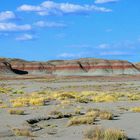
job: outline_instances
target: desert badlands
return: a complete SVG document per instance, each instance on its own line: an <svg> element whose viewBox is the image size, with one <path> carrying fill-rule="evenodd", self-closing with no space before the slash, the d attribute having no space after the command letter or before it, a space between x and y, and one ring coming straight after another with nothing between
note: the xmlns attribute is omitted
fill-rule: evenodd
<svg viewBox="0 0 140 140"><path fill-rule="evenodd" d="M0 125L0 140L72 140L129 140L140 140L140 120L139 122L140 114L140 69L139 64L133 64L127 61L95 59L91 58L85 58L74 60L56 60L44 62L33 62L17 59L0 58Z"/></svg>
<svg viewBox="0 0 140 140"><path fill-rule="evenodd" d="M133 64L127 61L115 60L107 60L91 58L85 58L74 60L56 60L44 62L38 62L32 61L32 62L19 59L12 59L0 58L0 72L3 74L11 73L20 74L36 74L34 75L41 74L47 74L61 76L102 76L125 75L133 75L140 74L139 67L140 69L139 64Z"/></svg>

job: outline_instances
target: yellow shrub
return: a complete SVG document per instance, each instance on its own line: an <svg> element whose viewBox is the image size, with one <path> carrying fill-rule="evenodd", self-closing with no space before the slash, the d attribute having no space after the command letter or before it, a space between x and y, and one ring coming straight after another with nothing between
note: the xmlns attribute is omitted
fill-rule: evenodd
<svg viewBox="0 0 140 140"><path fill-rule="evenodd" d="M103 111L102 110L99 114L99 118L105 120L112 120L114 116L111 112Z"/></svg>
<svg viewBox="0 0 140 140"><path fill-rule="evenodd" d="M98 94L97 92L91 91L82 91L81 94L82 95L86 97L90 96L94 96Z"/></svg>
<svg viewBox="0 0 140 140"><path fill-rule="evenodd" d="M2 93L6 94L11 91L12 91L12 88L8 87L4 88L5 87L0 87L0 93Z"/></svg>
<svg viewBox="0 0 140 140"><path fill-rule="evenodd" d="M88 98L84 97L76 97L76 101L82 103L88 103L90 100Z"/></svg>
<svg viewBox="0 0 140 140"><path fill-rule="evenodd" d="M90 111L86 113L85 116L92 117L96 118L99 114L99 112L97 111Z"/></svg>
<svg viewBox="0 0 140 140"><path fill-rule="evenodd" d="M59 93L55 94L56 99L62 100L69 99L74 99L75 97L74 93L75 94L76 93L70 92L61 92L63 93Z"/></svg>
<svg viewBox="0 0 140 140"><path fill-rule="evenodd" d="M118 98L112 95L104 94L100 94L102 95L98 95L94 97L93 96L93 101L98 102L114 102L118 100Z"/></svg>
<svg viewBox="0 0 140 140"><path fill-rule="evenodd" d="M61 103L61 105L71 105L72 101L68 100L62 100Z"/></svg>
<svg viewBox="0 0 140 140"><path fill-rule="evenodd" d="M105 129L98 127L94 127L96 128L90 128L90 129L85 131L84 136L85 140L128 140L128 139L125 133L124 132L124 131L117 129Z"/></svg>
<svg viewBox="0 0 140 140"><path fill-rule="evenodd" d="M11 100L11 102L14 108L15 107L20 107L33 105L40 106L45 104L46 97L45 99L45 97L37 96L39 97L34 97L30 96L32 97L29 96L28 98L24 97L22 97Z"/></svg>
<svg viewBox="0 0 140 140"><path fill-rule="evenodd" d="M129 94L128 96L129 100L133 100L131 101L136 100L140 100L140 95L136 94Z"/></svg>
<svg viewBox="0 0 140 140"><path fill-rule="evenodd" d="M86 131L84 133L84 140L104 140L104 129L99 127L95 127L95 128L86 129Z"/></svg>
<svg viewBox="0 0 140 140"><path fill-rule="evenodd" d="M32 132L27 129L23 129L15 128L12 130L16 136L27 136L32 137L34 135L31 133Z"/></svg>
<svg viewBox="0 0 140 140"><path fill-rule="evenodd" d="M2 102L4 101L0 100L0 104L4 103Z"/></svg>
<svg viewBox="0 0 140 140"><path fill-rule="evenodd" d="M24 110L16 110L13 109L8 111L11 115L24 115Z"/></svg>
<svg viewBox="0 0 140 140"><path fill-rule="evenodd" d="M13 102L12 106L15 107L23 107L27 105L20 102Z"/></svg>
<svg viewBox="0 0 140 140"><path fill-rule="evenodd" d="M30 99L29 102L30 105L43 106L45 103L45 99L43 98L32 98L34 99Z"/></svg>
<svg viewBox="0 0 140 140"><path fill-rule="evenodd" d="M130 109L132 112L140 112L140 107L134 107Z"/></svg>
<svg viewBox="0 0 140 140"><path fill-rule="evenodd" d="M9 101L11 102L13 107L22 107L30 105L28 104L29 100L30 99L23 97L19 97L21 98L17 98Z"/></svg>
<svg viewBox="0 0 140 140"><path fill-rule="evenodd" d="M95 117L81 116L80 117L78 116L79 117L74 117L69 120L68 122L68 126L76 125L85 124L93 124L95 120Z"/></svg>
<svg viewBox="0 0 140 140"><path fill-rule="evenodd" d="M9 106L5 104L0 104L0 108L7 108Z"/></svg>
<svg viewBox="0 0 140 140"><path fill-rule="evenodd" d="M106 131L105 129L104 136L104 140L127 140L127 136L126 135L122 130L114 129L107 129Z"/></svg>

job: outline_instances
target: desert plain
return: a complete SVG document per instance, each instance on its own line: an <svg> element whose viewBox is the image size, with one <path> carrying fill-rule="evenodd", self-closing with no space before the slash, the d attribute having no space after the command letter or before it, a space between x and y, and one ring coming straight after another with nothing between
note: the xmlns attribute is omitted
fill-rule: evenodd
<svg viewBox="0 0 140 140"><path fill-rule="evenodd" d="M90 131L96 129L101 129L112 130L123 134L125 138L121 140L129 139L132 140L140 140L140 120L139 122L140 114L140 75L134 76L125 75L104 77L102 76L93 76L88 77L82 76L37 76L16 76L0 77L0 139L3 140L72 140L95 140L90 132ZM109 137L108 140L112 140Z"/></svg>

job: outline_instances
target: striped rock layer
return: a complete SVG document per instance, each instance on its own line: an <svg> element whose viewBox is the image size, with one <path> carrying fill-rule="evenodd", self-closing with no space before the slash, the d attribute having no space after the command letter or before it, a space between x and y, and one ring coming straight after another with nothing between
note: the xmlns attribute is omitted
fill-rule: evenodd
<svg viewBox="0 0 140 140"><path fill-rule="evenodd" d="M48 74L64 76L75 76L73 75L80 76L100 76L119 75L133 75L140 74L140 70L134 65L131 63L127 61L113 60L105 60L101 59L85 58L86 59L70 60L58 60L43 62L31 62L23 60L17 59L5 59L2 61L0 61L0 71L11 72L19 72L21 73L22 71L26 73L33 74ZM5 65L7 64L4 62L8 62L9 65Z"/></svg>

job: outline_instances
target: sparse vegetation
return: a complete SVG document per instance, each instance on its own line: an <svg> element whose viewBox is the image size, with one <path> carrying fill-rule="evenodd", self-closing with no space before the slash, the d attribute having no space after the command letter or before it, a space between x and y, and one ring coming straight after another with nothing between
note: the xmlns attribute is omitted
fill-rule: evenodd
<svg viewBox="0 0 140 140"><path fill-rule="evenodd" d="M63 113L59 111L53 110L55 111L52 111L48 114L51 116L56 116L58 118L63 118Z"/></svg>
<svg viewBox="0 0 140 140"><path fill-rule="evenodd" d="M24 115L25 114L24 110L18 110L12 109L7 111L12 115Z"/></svg>
<svg viewBox="0 0 140 140"><path fill-rule="evenodd" d="M128 94L128 99L132 101L135 101L140 100L140 94Z"/></svg>
<svg viewBox="0 0 140 140"><path fill-rule="evenodd" d="M84 97L76 97L76 101L80 103L88 103L90 100L88 98Z"/></svg>
<svg viewBox="0 0 140 140"><path fill-rule="evenodd" d="M96 117L90 116L75 116L77 117L73 117L69 120L67 125L70 126L76 125L87 124L93 124L95 120Z"/></svg>
<svg viewBox="0 0 140 140"><path fill-rule="evenodd" d="M111 120L115 117L114 116L111 112L105 111L101 111L99 114L99 118L103 120Z"/></svg>
<svg viewBox="0 0 140 140"><path fill-rule="evenodd" d="M129 100L133 101L140 100L140 94L138 93L133 94L127 93L110 92L90 91L75 92L67 91L68 92L62 91L41 91L39 92L31 93L29 96L29 94L27 95L25 94L21 97L18 96L18 97L9 101L11 102L13 107L17 107L32 106L44 106L46 103L46 101L56 100L60 102L62 106L68 106L72 104L77 102L82 103L97 102L95 103L105 102L109 102L124 101ZM16 95L21 95L17 93L16 93ZM28 96L28 98L25 97Z"/></svg>
<svg viewBox="0 0 140 140"><path fill-rule="evenodd" d="M132 111L133 112L140 112L140 107L134 107L129 109Z"/></svg>
<svg viewBox="0 0 140 140"><path fill-rule="evenodd" d="M124 131L116 129L105 129L98 127L94 127L96 128L90 128L90 129L85 131L84 138L84 140L127 140L127 137L125 133L124 132Z"/></svg>
<svg viewBox="0 0 140 140"><path fill-rule="evenodd" d="M15 136L22 136L33 137L33 136L32 132L27 129L23 129L15 128L11 130L14 132Z"/></svg>
<svg viewBox="0 0 140 140"><path fill-rule="evenodd" d="M14 94L24 94L23 90L15 90L11 93Z"/></svg>
<svg viewBox="0 0 140 140"><path fill-rule="evenodd" d="M107 111L101 110L108 108L108 103L113 104L114 102L123 101L123 102L128 101L132 103L135 101L140 101L140 92L131 92L134 90L119 92L118 87L123 85L117 84L116 90L112 90L108 91L99 89L102 88L102 85L83 85L81 90L75 88L79 88L82 86L69 86L69 90L65 89L68 87L59 87L58 88L53 87L49 87L49 85L43 87L43 86L39 89L40 91L29 93L24 92L24 89L14 89L10 88L6 91L6 87L0 89L1 96L0 101L0 108L9 108L7 109L1 109L1 113L8 110L8 112L12 118L18 118L22 119L23 116L15 116L18 115L25 115L25 110L32 113L28 114L34 115L35 114L34 118L30 118L28 123L28 120L25 121L29 124L29 129L22 129L16 128L12 130L16 136L33 136L32 131L35 135L37 130L40 135L41 129L51 129L50 132L51 132L53 128L59 129L57 128L65 127L65 125L74 127L78 125L87 125L94 126L103 122L102 120L113 120L116 116L111 112L120 113L127 113L124 111L140 112L140 107L134 107L130 108L130 107L127 108L120 103L120 107L116 102L115 107L111 108L112 112L106 110ZM86 132L85 137L86 140L128 140L123 131L116 129L105 129L97 127ZM90 87L95 91L88 91ZM59 121L63 123L59 127ZM37 112L40 115L42 116L36 116ZM44 112L42 114L40 113L43 109ZM105 104L105 107L101 106ZM88 108L92 106L94 108ZM27 87L25 91L29 88ZM117 105L117 110L115 109ZM7 87L10 85L6 85ZM67 123L64 122L67 121ZM55 82L57 81L52 81Z"/></svg>
<svg viewBox="0 0 140 140"><path fill-rule="evenodd" d="M12 91L13 89L9 87L0 87L0 93L6 94Z"/></svg>
<svg viewBox="0 0 140 140"><path fill-rule="evenodd" d="M84 115L90 117L94 117L95 118L99 116L99 112L97 111L89 111Z"/></svg>
<svg viewBox="0 0 140 140"><path fill-rule="evenodd" d="M103 93L98 95L94 97L93 96L93 101L96 102L114 102L118 101L118 97L114 96L116 95L105 94Z"/></svg>
<svg viewBox="0 0 140 140"><path fill-rule="evenodd" d="M96 128L91 128L85 131L84 134L84 140L104 140L104 129L99 127L94 127Z"/></svg>
<svg viewBox="0 0 140 140"><path fill-rule="evenodd" d="M8 108L8 105L3 103L1 105L0 103L0 108Z"/></svg>
<svg viewBox="0 0 140 140"><path fill-rule="evenodd" d="M116 129L106 129L104 133L104 139L107 140L127 140L127 137L125 133L124 132L124 131Z"/></svg>
<svg viewBox="0 0 140 140"><path fill-rule="evenodd" d="M80 108L76 108L74 111L75 114L80 115L81 113L81 109Z"/></svg>
<svg viewBox="0 0 140 140"><path fill-rule="evenodd" d="M44 97L37 96L39 97L34 96L36 97L30 96L28 98L24 97L20 97L15 99L12 99L11 102L13 107L17 107L32 106L32 105L35 106L41 106L45 105L45 102L46 98Z"/></svg>
<svg viewBox="0 0 140 140"><path fill-rule="evenodd" d="M31 98L29 101L29 103L30 105L41 106L45 105L45 98L41 97L39 98Z"/></svg>

